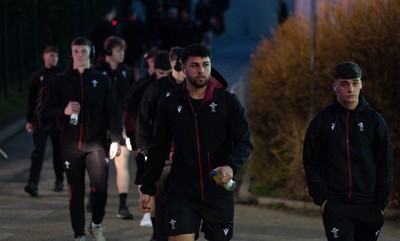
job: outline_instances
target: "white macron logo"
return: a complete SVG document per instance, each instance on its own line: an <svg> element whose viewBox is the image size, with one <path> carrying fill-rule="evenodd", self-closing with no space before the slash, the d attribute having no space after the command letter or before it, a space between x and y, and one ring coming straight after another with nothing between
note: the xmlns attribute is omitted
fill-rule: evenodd
<svg viewBox="0 0 400 241"><path fill-rule="evenodd" d="M226 237L229 231L229 228L224 228L223 231L225 235Z"/></svg>
<svg viewBox="0 0 400 241"><path fill-rule="evenodd" d="M183 106L179 106L177 107L178 113L181 113L182 107Z"/></svg>
<svg viewBox="0 0 400 241"><path fill-rule="evenodd" d="M66 169L69 169L70 162L66 161L65 160L65 165Z"/></svg>
<svg viewBox="0 0 400 241"><path fill-rule="evenodd" d="M332 131L333 131L336 125L336 123L332 123L331 126Z"/></svg>

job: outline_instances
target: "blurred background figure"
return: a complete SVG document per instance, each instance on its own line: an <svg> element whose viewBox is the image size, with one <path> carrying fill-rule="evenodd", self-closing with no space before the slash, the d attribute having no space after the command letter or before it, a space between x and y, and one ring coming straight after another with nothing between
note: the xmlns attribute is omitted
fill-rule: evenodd
<svg viewBox="0 0 400 241"><path fill-rule="evenodd" d="M230 4L229 5L229 0L199 0L196 4L195 10L195 14L196 20L200 26L202 30L203 40L205 43L210 44L212 40L214 34L219 35L223 34L225 31L225 26L224 15L225 11L229 8Z"/></svg>
<svg viewBox="0 0 400 241"><path fill-rule="evenodd" d="M126 42L127 46L125 53L125 58L124 62L133 68L135 82L140 78L140 63L144 52L148 47L148 33L144 22L140 18L136 11L132 8L127 10L126 16L126 20L125 24L121 27L121 31L122 35Z"/></svg>
<svg viewBox="0 0 400 241"><path fill-rule="evenodd" d="M118 31L116 26L111 22L116 19L117 14L115 6L110 4L106 4L101 12L100 18L90 33L89 38L97 52L97 61L101 61L99 59L104 59L103 45L105 40L108 36L114 35L118 36L120 35Z"/></svg>
<svg viewBox="0 0 400 241"><path fill-rule="evenodd" d="M118 107L121 114L122 111L125 95L134 81L133 74L130 67L124 63L125 50L127 46L124 40L117 36L110 36L105 39L103 51L105 55L105 61L97 64L94 68L110 78L112 82L114 90L116 94ZM117 218L122 219L129 220L133 219L133 216L129 210L127 204L127 199L129 188L130 179L129 166L129 159L130 153L125 145L124 140L121 144L121 154L114 159L114 163L116 168L116 182L119 198L119 205ZM123 131L123 137L126 138L125 131Z"/></svg>
<svg viewBox="0 0 400 241"><path fill-rule="evenodd" d="M38 70L33 73L29 87L29 94L25 129L27 132L32 134L34 146L34 149L31 155L31 164L28 182L24 189L28 193L33 197L38 196L38 185L43 164L46 145L49 136L52 144L53 160L53 166L56 178L54 189L55 192L59 192L63 191L64 171L59 139L60 135L60 131L55 119L45 119L41 114L43 107L43 103L46 96L48 83L54 76L63 72L62 68L58 66L59 54L59 50L56 46L49 45L44 50L42 55L44 64Z"/></svg>

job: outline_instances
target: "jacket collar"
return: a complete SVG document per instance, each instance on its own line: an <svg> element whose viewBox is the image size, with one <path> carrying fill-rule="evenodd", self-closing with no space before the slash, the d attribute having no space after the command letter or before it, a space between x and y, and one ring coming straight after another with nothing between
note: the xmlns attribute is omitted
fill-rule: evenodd
<svg viewBox="0 0 400 241"><path fill-rule="evenodd" d="M333 104L334 107L343 112L351 111L355 112L359 112L364 110L368 108L369 107L369 103L365 100L363 96L360 93L359 97L359 101L357 106L356 109L352 110L350 110L342 106L335 97Z"/></svg>

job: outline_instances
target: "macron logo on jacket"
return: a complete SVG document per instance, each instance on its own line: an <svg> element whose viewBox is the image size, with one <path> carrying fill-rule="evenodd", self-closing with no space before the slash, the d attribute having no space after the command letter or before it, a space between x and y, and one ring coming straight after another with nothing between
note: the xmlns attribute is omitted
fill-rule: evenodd
<svg viewBox="0 0 400 241"><path fill-rule="evenodd" d="M183 106L179 106L177 107L178 113L181 113L182 107Z"/></svg>

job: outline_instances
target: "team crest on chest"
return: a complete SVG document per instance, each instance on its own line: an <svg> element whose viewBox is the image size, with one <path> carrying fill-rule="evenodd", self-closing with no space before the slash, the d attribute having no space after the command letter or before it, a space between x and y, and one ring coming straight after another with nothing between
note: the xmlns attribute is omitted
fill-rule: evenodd
<svg viewBox="0 0 400 241"><path fill-rule="evenodd" d="M364 126L363 122L359 122L358 124L360 132L364 132Z"/></svg>
<svg viewBox="0 0 400 241"><path fill-rule="evenodd" d="M92 80L93 87L97 87L98 81L96 80Z"/></svg>
<svg viewBox="0 0 400 241"><path fill-rule="evenodd" d="M210 105L209 103L209 107L211 108L211 112L216 112L217 103L216 105L213 101Z"/></svg>

